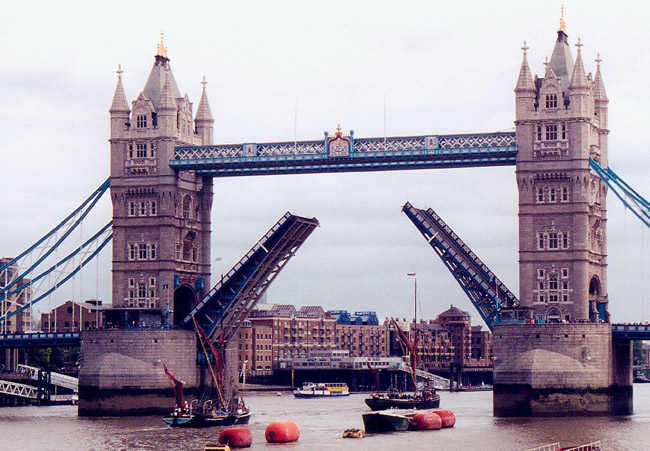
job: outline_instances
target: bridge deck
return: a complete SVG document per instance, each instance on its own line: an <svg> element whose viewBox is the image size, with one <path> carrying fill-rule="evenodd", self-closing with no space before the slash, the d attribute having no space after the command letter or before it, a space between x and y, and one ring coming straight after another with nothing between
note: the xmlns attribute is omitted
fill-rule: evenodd
<svg viewBox="0 0 650 451"><path fill-rule="evenodd" d="M357 139L352 135L329 138L326 134L324 140L269 143L254 143L193 147L176 147L175 159L170 162L171 167L181 170L195 170L198 174L216 177L281 174L378 171L451 167L468 167L514 165L517 151L514 133L499 132L495 133L464 135L440 135Z"/></svg>

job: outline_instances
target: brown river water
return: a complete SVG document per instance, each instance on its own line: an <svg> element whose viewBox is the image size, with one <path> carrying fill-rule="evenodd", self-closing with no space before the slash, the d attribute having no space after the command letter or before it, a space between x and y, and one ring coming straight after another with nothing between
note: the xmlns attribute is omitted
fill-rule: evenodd
<svg viewBox="0 0 650 451"><path fill-rule="evenodd" d="M441 408L453 411L456 416L455 428L433 431L416 431L374 435L368 435L362 439L342 439L342 432L348 428L363 428L361 414L370 410L364 404L365 395L359 394L333 399L295 399L292 394L284 392L281 397L273 393L250 393L246 399L253 413L249 427L254 435L251 450L281 451L326 450L436 450L520 451L540 445L557 442L564 446L583 444L600 440L603 450L650 450L650 384L634 384L634 414L628 416L530 419L526 418L506 419L492 417L492 392L442 393ZM221 428L195 429L173 429L166 426L160 417L77 417L76 406L53 406L49 407L9 407L0 409L0 450L202 450L205 444L216 443ZM265 428L274 421L293 421L300 427L300 441L290 444L267 444L264 437Z"/></svg>

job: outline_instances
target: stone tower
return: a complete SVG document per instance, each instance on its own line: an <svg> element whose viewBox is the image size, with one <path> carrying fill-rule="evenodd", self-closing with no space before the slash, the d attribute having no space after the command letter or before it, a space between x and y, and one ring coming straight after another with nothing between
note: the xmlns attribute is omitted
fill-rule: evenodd
<svg viewBox="0 0 650 451"><path fill-rule="evenodd" d="M118 69L118 81L110 111L111 124L110 145L111 173L111 195L113 207L113 308L106 320L114 325L145 324L176 324L210 287L210 217L212 201L212 179L198 176L193 171L175 171L170 168L168 162L173 159L175 146L212 145L213 120L206 93L205 80L196 115L193 120L192 105L187 95L181 96L171 68L162 37L146 85L129 108L122 83L122 71Z"/></svg>
<svg viewBox="0 0 650 451"><path fill-rule="evenodd" d="M543 78L531 76L525 45L523 59L516 87L516 137L518 148L516 171L519 195L519 214L520 300L522 305L534 308L537 322L608 321L607 302L606 210L606 186L590 168L589 158L607 167L608 139L607 119L608 101L601 76L599 58L595 77L585 72L578 38L576 61L572 57L564 24L562 19L554 49Z"/></svg>

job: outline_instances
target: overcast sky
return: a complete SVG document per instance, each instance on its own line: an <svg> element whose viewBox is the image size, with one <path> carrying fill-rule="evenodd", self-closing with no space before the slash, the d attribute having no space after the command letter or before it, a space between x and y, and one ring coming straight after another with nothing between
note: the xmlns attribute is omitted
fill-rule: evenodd
<svg viewBox="0 0 650 451"><path fill-rule="evenodd" d="M412 2L351 1L79 2L22 2L5 4L0 19L0 173L2 225L0 236L0 256L14 256L43 236L109 176L109 110L121 63L127 100L133 101L145 85L163 29L171 66L181 92L189 95L196 112L204 75L215 124L215 144L322 139L323 131L354 130L356 137L393 136L514 131L514 88L522 59L523 40L527 41L531 71L543 77L544 58L552 52L560 19L560 2ZM470 312L475 323L480 317L423 237L400 210L406 200L421 208L433 208L507 285L518 295L518 249L517 198L514 167L389 172L385 173L257 177L214 179L212 254L214 274L227 271L286 211L319 219L320 225L268 290L268 302L319 305L327 309L374 310L381 316L413 317L414 280L407 273L417 272L419 315L431 319L452 304ZM650 198L648 150L650 93L650 27L637 2L565 1L566 28L575 58L577 36L581 37L585 69L595 73L597 52L602 56L602 73L610 104L610 166L645 197ZM609 298L613 321L650 320L650 235L611 193L608 199ZM75 299L97 296L110 302L110 252L107 248L99 263L75 283L75 292L53 296L40 307L50 308L74 295ZM111 218L110 202L106 198L82 228L88 236Z"/></svg>

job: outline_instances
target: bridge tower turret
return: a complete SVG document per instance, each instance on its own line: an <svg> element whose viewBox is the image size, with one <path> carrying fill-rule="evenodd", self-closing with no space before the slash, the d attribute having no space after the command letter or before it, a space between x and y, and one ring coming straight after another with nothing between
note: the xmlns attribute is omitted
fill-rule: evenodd
<svg viewBox="0 0 650 451"><path fill-rule="evenodd" d="M122 70L118 70L118 82L110 110L111 124L111 195L113 206L113 309L105 318L113 324L171 324L185 315L210 287L210 217L212 201L212 179L198 176L193 171L177 171L168 167L176 146L212 145L213 121L204 86L194 128L191 103L187 95L181 96L161 37L150 74L143 90L129 108L122 83Z"/></svg>
<svg viewBox="0 0 650 451"><path fill-rule="evenodd" d="M607 160L607 99L599 65L595 80L584 71L579 38L577 55L574 63L562 19L550 62L546 62L544 78L532 78L524 49L524 58L515 90L516 96L516 138L519 151L516 166L519 200L520 299L523 305L533 307L538 321L549 322L572 321L608 321L607 301L606 208L606 186L590 168L589 157L601 162Z"/></svg>

